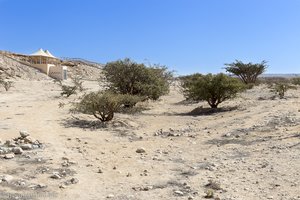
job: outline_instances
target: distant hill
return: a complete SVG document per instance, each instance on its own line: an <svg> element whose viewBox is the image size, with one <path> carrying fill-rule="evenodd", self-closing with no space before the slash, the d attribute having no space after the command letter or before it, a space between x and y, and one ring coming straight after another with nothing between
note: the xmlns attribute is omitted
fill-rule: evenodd
<svg viewBox="0 0 300 200"><path fill-rule="evenodd" d="M91 61L81 58L72 58L64 57L60 59L64 60L62 61L68 62L72 62L78 64L83 64L96 67L98 68L102 68L104 65L105 64L96 63L98 62Z"/></svg>
<svg viewBox="0 0 300 200"><path fill-rule="evenodd" d="M300 77L300 74L263 74L258 77L267 77L265 78L272 77L276 77L291 78Z"/></svg>

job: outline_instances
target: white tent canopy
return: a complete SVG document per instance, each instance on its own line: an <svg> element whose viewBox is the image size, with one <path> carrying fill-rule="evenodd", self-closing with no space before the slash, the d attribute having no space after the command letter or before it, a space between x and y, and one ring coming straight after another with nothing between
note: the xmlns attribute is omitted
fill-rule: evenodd
<svg viewBox="0 0 300 200"><path fill-rule="evenodd" d="M44 51L44 50L40 48L39 50L29 55L32 56L41 56L55 58L51 53L47 50Z"/></svg>
<svg viewBox="0 0 300 200"><path fill-rule="evenodd" d="M45 53L50 57L55 58L55 56L54 56L47 50L45 50Z"/></svg>

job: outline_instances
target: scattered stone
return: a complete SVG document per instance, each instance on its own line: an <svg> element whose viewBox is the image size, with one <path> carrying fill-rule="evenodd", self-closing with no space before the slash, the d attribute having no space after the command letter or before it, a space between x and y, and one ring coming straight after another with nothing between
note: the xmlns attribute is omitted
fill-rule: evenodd
<svg viewBox="0 0 300 200"><path fill-rule="evenodd" d="M57 179L61 179L61 177L58 172L54 172L53 175L50 176L50 178Z"/></svg>
<svg viewBox="0 0 300 200"><path fill-rule="evenodd" d="M76 178L71 178L71 179L64 182L65 185L76 184L80 181Z"/></svg>
<svg viewBox="0 0 300 200"><path fill-rule="evenodd" d="M23 150L32 150L33 148L32 144L24 144L20 146L22 149Z"/></svg>
<svg viewBox="0 0 300 200"><path fill-rule="evenodd" d="M14 154L7 154L3 157L6 159L11 159L15 157Z"/></svg>
<svg viewBox="0 0 300 200"><path fill-rule="evenodd" d="M143 173L140 174L140 176L148 176L148 170L144 170Z"/></svg>
<svg viewBox="0 0 300 200"><path fill-rule="evenodd" d="M22 154L23 153L23 149L19 147L14 147L12 150L13 153L16 154Z"/></svg>
<svg viewBox="0 0 300 200"><path fill-rule="evenodd" d="M4 145L8 147L17 147L17 146L14 142L13 140L6 140L5 144Z"/></svg>
<svg viewBox="0 0 300 200"><path fill-rule="evenodd" d="M25 138L30 135L27 131L21 131L19 132L21 137L24 138Z"/></svg>
<svg viewBox="0 0 300 200"><path fill-rule="evenodd" d="M184 194L182 191L178 190L174 191L174 194L181 196L185 195Z"/></svg>
<svg viewBox="0 0 300 200"><path fill-rule="evenodd" d="M11 153L11 148L5 147L0 147L0 155Z"/></svg>
<svg viewBox="0 0 300 200"><path fill-rule="evenodd" d="M148 191L153 189L153 186L143 186L141 187L133 187L131 188L135 191Z"/></svg>
<svg viewBox="0 0 300 200"><path fill-rule="evenodd" d="M25 187L26 186L26 182L24 180L20 180L16 182L15 185L22 187Z"/></svg>
<svg viewBox="0 0 300 200"><path fill-rule="evenodd" d="M13 176L9 175L5 175L1 177L0 175L0 177L1 181L6 182L10 182L15 178Z"/></svg>
<svg viewBox="0 0 300 200"><path fill-rule="evenodd" d="M231 133L227 133L223 136L226 137L231 137Z"/></svg>
<svg viewBox="0 0 300 200"><path fill-rule="evenodd" d="M76 184L80 181L76 178L73 178L69 181L73 184Z"/></svg>
<svg viewBox="0 0 300 200"><path fill-rule="evenodd" d="M109 198L114 198L114 195L113 194L109 194L106 198L111 199Z"/></svg>
<svg viewBox="0 0 300 200"><path fill-rule="evenodd" d="M154 186L144 186L146 187L141 187L141 190L144 191L148 191L154 188L152 187Z"/></svg>
<svg viewBox="0 0 300 200"><path fill-rule="evenodd" d="M47 186L48 185L42 184L37 184L37 188L46 188Z"/></svg>
<svg viewBox="0 0 300 200"><path fill-rule="evenodd" d="M213 198L214 196L214 191L211 189L209 189L205 191L206 195L205 194L205 198Z"/></svg>
<svg viewBox="0 0 300 200"><path fill-rule="evenodd" d="M26 143L30 143L31 144L35 142L33 138L29 137L25 137L27 138L24 138L24 142Z"/></svg>
<svg viewBox="0 0 300 200"><path fill-rule="evenodd" d="M68 167L69 165L69 163L66 159L62 164L63 167Z"/></svg>
<svg viewBox="0 0 300 200"><path fill-rule="evenodd" d="M145 153L146 152L144 148L142 146L140 149L139 147L136 151L136 153Z"/></svg>
<svg viewBox="0 0 300 200"><path fill-rule="evenodd" d="M127 177L131 177L132 175L133 174L129 173L125 176Z"/></svg>
<svg viewBox="0 0 300 200"><path fill-rule="evenodd" d="M207 181L210 182L204 186L208 188L210 189L217 190L222 190L221 185L220 187L220 183L217 182L212 180Z"/></svg>
<svg viewBox="0 0 300 200"><path fill-rule="evenodd" d="M35 189L40 189L45 188L48 186L44 184L31 184L33 185L29 185L28 188Z"/></svg>
<svg viewBox="0 0 300 200"><path fill-rule="evenodd" d="M67 188L66 185L63 184L59 185L60 190L61 189L63 189Z"/></svg>
<svg viewBox="0 0 300 200"><path fill-rule="evenodd" d="M97 173L102 173L104 172L100 169L99 168Z"/></svg>

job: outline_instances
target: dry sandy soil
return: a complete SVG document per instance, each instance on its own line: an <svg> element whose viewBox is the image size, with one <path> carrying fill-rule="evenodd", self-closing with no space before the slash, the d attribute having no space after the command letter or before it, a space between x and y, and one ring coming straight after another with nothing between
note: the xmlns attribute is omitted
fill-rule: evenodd
<svg viewBox="0 0 300 200"><path fill-rule="evenodd" d="M207 107L206 103L190 104L185 102L177 87L173 86L169 95L156 102L149 102L146 106L150 109L134 115L117 114L115 120L106 127L100 127L92 116L69 113L69 105L59 108L60 101L66 103L76 97L68 99L60 97L60 88L50 80L32 81L19 80L9 92L0 91L0 137L3 145L5 141L18 137L21 130L25 130L42 144L40 148L25 151L11 159L6 159L4 154L0 158L0 200L12 199L27 200L36 199L87 200L110 199L120 200L171 199L205 199L205 190L213 191L215 199L228 200L259 200L263 199L286 200L300 200L300 89L288 91L285 99L272 98L273 95L266 86L259 86L244 93L235 99L222 103L219 107L228 108L227 111L204 115L197 115L191 110L200 106ZM97 82L85 82L85 86L91 90L96 90L98 86ZM146 151L140 154L135 151L141 147Z"/></svg>

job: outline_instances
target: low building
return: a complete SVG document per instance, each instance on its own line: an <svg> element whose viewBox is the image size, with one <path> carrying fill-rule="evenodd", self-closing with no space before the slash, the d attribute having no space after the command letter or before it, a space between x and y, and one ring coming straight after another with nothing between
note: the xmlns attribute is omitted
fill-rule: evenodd
<svg viewBox="0 0 300 200"><path fill-rule="evenodd" d="M67 78L67 66L65 66L61 65L61 61L50 53L48 50L39 49L38 51L30 55L29 56L29 61L32 66L42 71L42 72L55 79L62 80L66 80Z"/></svg>

